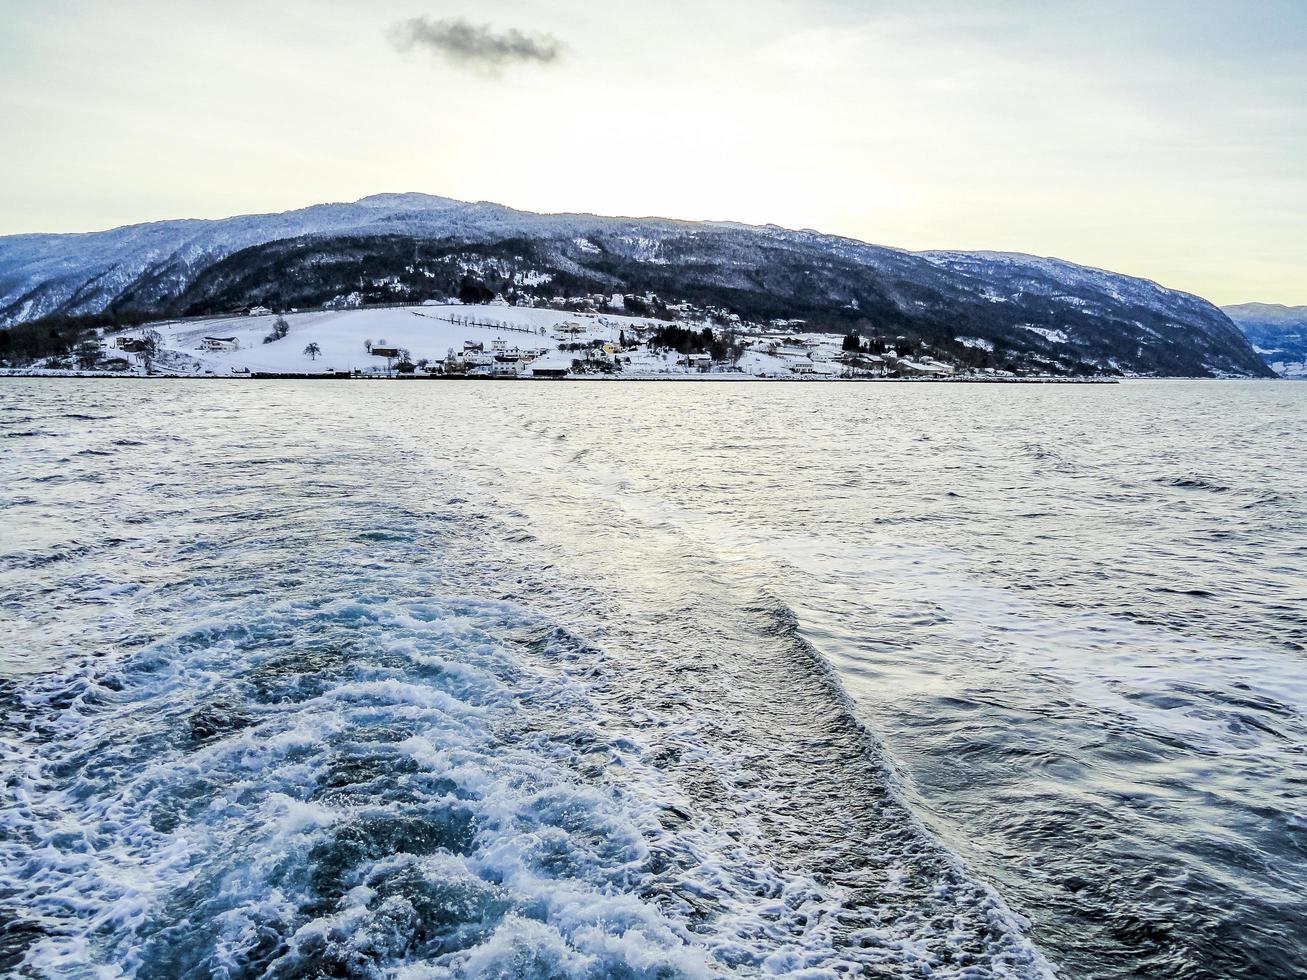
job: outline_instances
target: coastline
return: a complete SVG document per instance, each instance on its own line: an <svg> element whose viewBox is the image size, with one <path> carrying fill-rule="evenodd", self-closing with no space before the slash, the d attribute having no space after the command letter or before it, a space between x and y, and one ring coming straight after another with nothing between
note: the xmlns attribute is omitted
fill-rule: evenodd
<svg viewBox="0 0 1307 980"><path fill-rule="evenodd" d="M108 372L6 370L0 371L0 378L27 378L136 381L166 380L175 381L247 381L262 380L387 382L554 383L754 383L803 384L876 384L895 383L920 384L1120 384L1120 378L1085 378L1050 376L1026 377L921 377L797 378L744 376L725 373L696 375L652 374L621 377L586 375L560 378L439 376L397 376L256 372L238 375L143 374ZM1149 378L1127 380L1270 380L1274 379Z"/></svg>

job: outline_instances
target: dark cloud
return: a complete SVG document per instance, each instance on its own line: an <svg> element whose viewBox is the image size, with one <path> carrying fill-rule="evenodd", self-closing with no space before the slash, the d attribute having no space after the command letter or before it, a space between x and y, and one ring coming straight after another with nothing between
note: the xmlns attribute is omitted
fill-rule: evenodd
<svg viewBox="0 0 1307 980"><path fill-rule="evenodd" d="M525 63L552 64L561 58L564 48L559 40L547 34L528 34L515 29L497 31L486 25L473 24L459 18L434 20L423 17L416 17L393 24L387 33L392 45L401 52L424 48L454 64L494 72L508 65Z"/></svg>

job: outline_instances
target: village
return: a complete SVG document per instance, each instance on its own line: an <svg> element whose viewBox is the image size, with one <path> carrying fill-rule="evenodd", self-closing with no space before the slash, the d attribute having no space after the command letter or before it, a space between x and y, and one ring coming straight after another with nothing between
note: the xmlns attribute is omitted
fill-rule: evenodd
<svg viewBox="0 0 1307 980"><path fill-rule="evenodd" d="M677 306L675 321L615 313L624 297L581 297L555 305L513 306L500 299L479 306L456 303L278 312L256 305L224 317L159 321L123 331L103 330L63 358L53 358L25 373L173 377L387 379L563 379L806 380L944 379L965 376L919 343L809 332L800 320L751 324L726 311ZM982 372L999 380L1003 371Z"/></svg>

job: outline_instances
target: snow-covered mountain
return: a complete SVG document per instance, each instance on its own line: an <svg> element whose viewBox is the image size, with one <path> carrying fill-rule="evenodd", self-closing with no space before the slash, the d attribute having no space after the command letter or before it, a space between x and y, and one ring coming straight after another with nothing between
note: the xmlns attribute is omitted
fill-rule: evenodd
<svg viewBox="0 0 1307 980"><path fill-rule="evenodd" d="M121 301L147 307L153 301L161 302L183 290L203 268L241 249L271 241L304 236L350 234L448 234L467 221L475 221L475 207L435 196L382 194L348 204L326 204L278 214L247 215L218 220L181 219L126 226L106 231L77 234L31 234L0 237L0 325L7 326L55 314L76 315L98 313Z"/></svg>
<svg viewBox="0 0 1307 980"><path fill-rule="evenodd" d="M1015 254L943 252L914 253L812 232L731 223L535 214L488 203L467 203L419 194L384 194L345 204L328 204L280 214L160 222L79 235L25 235L0 238L0 326L56 315L98 314L107 310L169 314L215 314L255 302L280 308L391 300L416 302L456 295L460 289L534 299L617 292L730 311L750 321L799 320L814 330L922 338L960 361L1059 373L1122 372L1171 375L1269 375L1269 371L1227 316L1200 298L1142 280L1055 260Z"/></svg>
<svg viewBox="0 0 1307 980"><path fill-rule="evenodd" d="M1260 303L1248 303L1224 307L1223 310L1244 333L1272 370L1283 377L1307 379L1307 306L1290 306Z"/></svg>

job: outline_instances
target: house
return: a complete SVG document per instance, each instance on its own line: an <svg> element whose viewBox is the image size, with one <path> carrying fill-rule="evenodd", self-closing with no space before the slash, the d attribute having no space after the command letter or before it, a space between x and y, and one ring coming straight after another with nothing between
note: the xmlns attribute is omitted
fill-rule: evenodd
<svg viewBox="0 0 1307 980"><path fill-rule="evenodd" d="M254 317L259 316L271 315L273 311L266 307L259 305L249 307L245 312L245 315Z"/></svg>
<svg viewBox="0 0 1307 980"><path fill-rule="evenodd" d="M705 372L710 370L713 362L711 354L704 353L688 354L685 361L690 368Z"/></svg>
<svg viewBox="0 0 1307 980"><path fill-rule="evenodd" d="M128 353L139 353L145 350L147 345L145 340L141 337L121 336L115 339L115 346L119 349Z"/></svg>
<svg viewBox="0 0 1307 980"><path fill-rule="evenodd" d="M97 366L100 370L115 371L127 371L130 365L126 358L118 357L109 357L101 360Z"/></svg>
<svg viewBox="0 0 1307 980"><path fill-rule="evenodd" d="M868 375L883 376L886 372L886 360L880 355L864 353L846 355L843 360L846 365L844 369L846 376L854 377L862 375Z"/></svg>
<svg viewBox="0 0 1307 980"><path fill-rule="evenodd" d="M236 337L213 337L205 336L201 342L201 349L208 351L231 351L239 349L239 343Z"/></svg>
<svg viewBox="0 0 1307 980"><path fill-rule="evenodd" d="M373 356L391 359L398 358L400 354L399 348L393 347L373 346L370 352Z"/></svg>
<svg viewBox="0 0 1307 980"><path fill-rule="evenodd" d="M947 376L953 373L953 369L947 365L930 359L914 360L906 358L900 358L894 366L900 377L940 377Z"/></svg>
<svg viewBox="0 0 1307 980"><path fill-rule="evenodd" d="M530 376L534 378L564 378L572 372L572 361L570 357L559 352L552 352L533 361L530 367Z"/></svg>
<svg viewBox="0 0 1307 980"><path fill-rule="evenodd" d="M484 343L465 340L463 344L463 349L465 353L472 352L484 352Z"/></svg>

